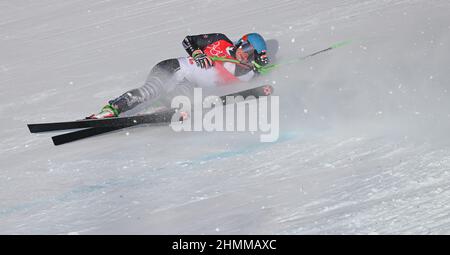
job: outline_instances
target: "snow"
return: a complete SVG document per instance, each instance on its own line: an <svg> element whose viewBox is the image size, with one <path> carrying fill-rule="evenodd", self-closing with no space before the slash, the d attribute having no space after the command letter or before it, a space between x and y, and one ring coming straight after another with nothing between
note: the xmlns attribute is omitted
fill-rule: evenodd
<svg viewBox="0 0 450 255"><path fill-rule="evenodd" d="M408 0L386 1L367 0L279 1L260 0L256 6L253 1L145 1L139 0L121 1L71 0L13 1L0 2L0 140L0 234L372 234L450 234L450 137L450 102L447 97L450 82L449 41L450 2L445 1ZM168 127L137 127L56 147L51 143L50 134L29 134L25 123L76 119L97 111L111 98L142 84L151 67L160 60L185 55L181 42L185 35L209 32L222 32L237 40L243 33L257 31L267 38L276 38L280 41L279 60L303 56L341 41L352 40L352 44L279 69L268 77L281 101L280 138L276 143L260 143L258 133L206 132L175 133Z"/></svg>

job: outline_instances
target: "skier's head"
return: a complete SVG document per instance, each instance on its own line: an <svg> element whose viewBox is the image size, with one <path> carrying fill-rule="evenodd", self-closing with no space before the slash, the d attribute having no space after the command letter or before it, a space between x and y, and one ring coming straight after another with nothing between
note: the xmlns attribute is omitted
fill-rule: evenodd
<svg viewBox="0 0 450 255"><path fill-rule="evenodd" d="M240 38L235 45L236 49L236 57L238 60L250 63L254 61L258 64L263 66L268 64L269 60L267 54L267 47L264 38L260 34L256 33L249 33Z"/></svg>

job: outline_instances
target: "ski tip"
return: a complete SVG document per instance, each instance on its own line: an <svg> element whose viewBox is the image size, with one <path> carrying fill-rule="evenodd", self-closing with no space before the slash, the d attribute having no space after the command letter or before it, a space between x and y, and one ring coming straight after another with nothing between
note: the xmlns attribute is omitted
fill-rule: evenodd
<svg viewBox="0 0 450 255"><path fill-rule="evenodd" d="M53 136L55 137L52 137L53 144L56 146L61 145L65 143L67 143L63 141L58 138L58 136Z"/></svg>
<svg viewBox="0 0 450 255"><path fill-rule="evenodd" d="M27 124L28 130L29 128L30 133L35 133L39 131L35 128L38 127L34 124Z"/></svg>
<svg viewBox="0 0 450 255"><path fill-rule="evenodd" d="M353 41L349 40L346 40L348 41L343 41L335 44L330 47L334 49L341 47L342 47L351 43Z"/></svg>

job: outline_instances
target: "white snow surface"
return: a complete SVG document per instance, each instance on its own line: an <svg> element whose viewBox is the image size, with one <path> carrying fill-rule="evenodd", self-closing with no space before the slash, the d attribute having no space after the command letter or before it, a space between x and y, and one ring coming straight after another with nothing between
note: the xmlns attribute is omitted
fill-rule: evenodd
<svg viewBox="0 0 450 255"><path fill-rule="evenodd" d="M249 1L115 0L2 0L0 6L0 234L450 234L450 101L450 2L446 0L318 0ZM53 146L50 137L59 133L29 134L26 123L77 119L97 111L110 99L143 83L151 67L161 60L186 55L180 43L187 34L222 32L235 39L245 33L254 31L280 42L278 61L300 57L341 41L352 40L351 44L277 70L268 77L281 101L281 137L276 143L260 143L258 134L242 133L175 132L168 127L136 127L60 146Z"/></svg>

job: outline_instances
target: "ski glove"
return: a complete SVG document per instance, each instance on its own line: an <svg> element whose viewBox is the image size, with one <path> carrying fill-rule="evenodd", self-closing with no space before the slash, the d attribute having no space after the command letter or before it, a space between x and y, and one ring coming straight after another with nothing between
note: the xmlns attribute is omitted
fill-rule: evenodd
<svg viewBox="0 0 450 255"><path fill-rule="evenodd" d="M213 66L214 64L211 58L205 54L200 50L197 50L192 53L192 56L198 66L203 69L207 69Z"/></svg>

